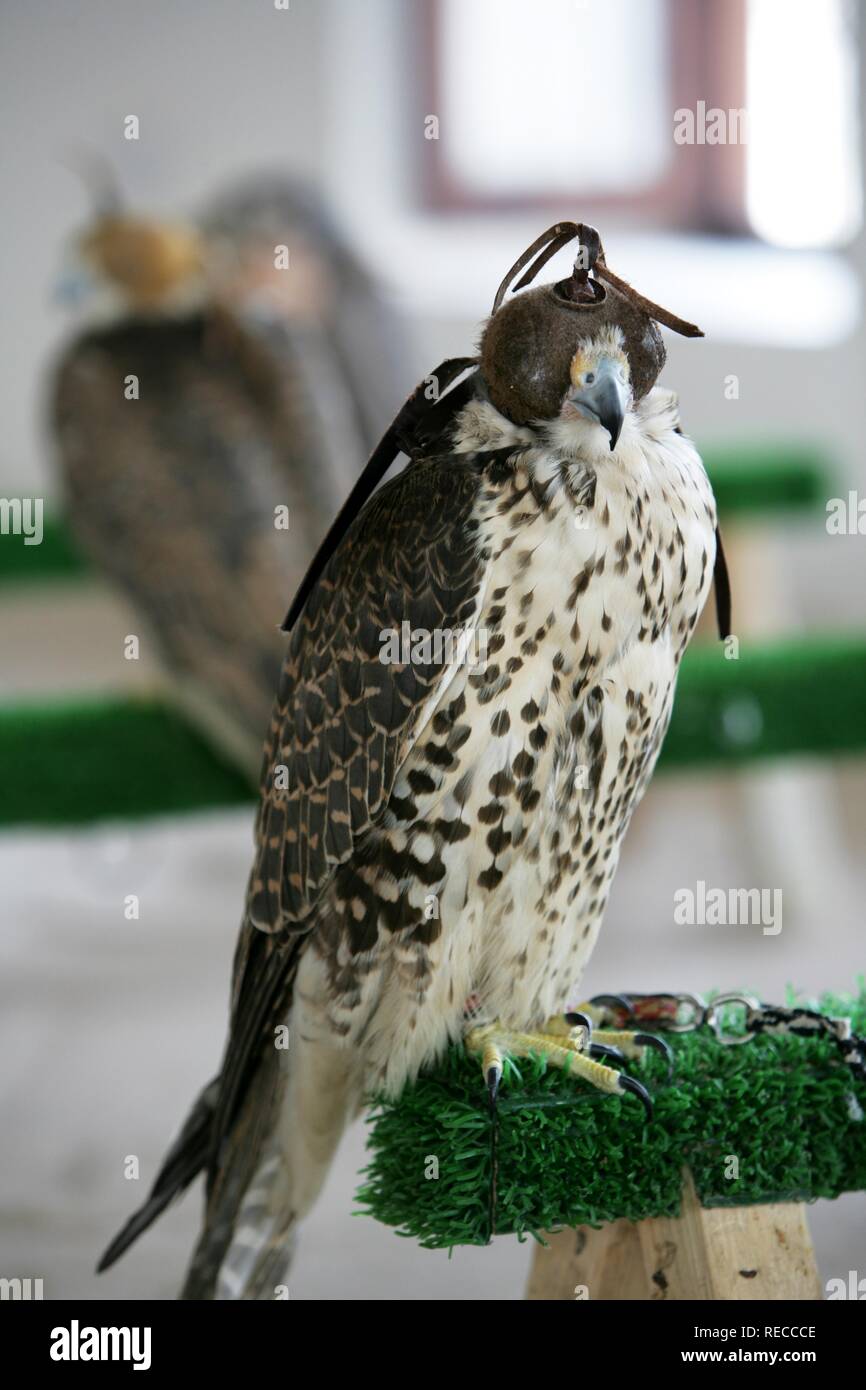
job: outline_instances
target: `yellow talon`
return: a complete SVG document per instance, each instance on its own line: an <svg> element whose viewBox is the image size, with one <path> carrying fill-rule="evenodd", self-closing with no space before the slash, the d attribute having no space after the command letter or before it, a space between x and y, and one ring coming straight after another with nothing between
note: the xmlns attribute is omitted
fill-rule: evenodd
<svg viewBox="0 0 866 1390"><path fill-rule="evenodd" d="M640 1040L643 1035L633 1031L600 1029L593 1032L593 1040L605 1045L615 1047L619 1050L628 1058L639 1059L644 1055L646 1044Z"/></svg>
<svg viewBox="0 0 866 1390"><path fill-rule="evenodd" d="M645 1088L633 1078L591 1057L588 1050L594 1041L618 1048L625 1056L636 1057L643 1054L642 1035L613 1031L596 1034L581 1024L572 1024L563 1016L548 1021L539 1032L523 1032L510 1029L497 1022L470 1028L465 1035L465 1045L470 1053L481 1056L482 1066L492 1105L495 1103L506 1057L528 1057L532 1055L543 1057L549 1065L568 1071L608 1094L630 1091L638 1095L651 1119L652 1103Z"/></svg>

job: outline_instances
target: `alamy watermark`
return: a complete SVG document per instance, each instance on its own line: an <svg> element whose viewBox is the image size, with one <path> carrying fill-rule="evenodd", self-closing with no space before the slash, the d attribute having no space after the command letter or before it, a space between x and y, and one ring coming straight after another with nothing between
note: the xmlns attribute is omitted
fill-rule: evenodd
<svg viewBox="0 0 866 1390"><path fill-rule="evenodd" d="M738 925L761 926L764 935L778 935L782 929L782 889L738 888L708 888L704 880L698 880L695 889L687 888L677 889L674 894L674 922L679 925Z"/></svg>
<svg viewBox="0 0 866 1390"><path fill-rule="evenodd" d="M0 1301L40 1301L44 1299L44 1278L23 1278L17 1277L13 1278L1 1277L0 1282Z"/></svg>
<svg viewBox="0 0 866 1390"><path fill-rule="evenodd" d="M866 535L866 497L861 497L856 490L850 490L846 498L830 498L826 504L826 530L829 535Z"/></svg>
<svg viewBox="0 0 866 1390"><path fill-rule="evenodd" d="M11 498L1 497L0 502L0 535L23 535L25 545L40 545L43 539L43 498Z"/></svg>
<svg viewBox="0 0 866 1390"><path fill-rule="evenodd" d="M745 145L748 141L748 114L745 109L708 107L705 100L699 100L694 108L678 108L674 113L674 142L679 145Z"/></svg>
<svg viewBox="0 0 866 1390"><path fill-rule="evenodd" d="M51 1333L50 1358L55 1361L132 1361L134 1371L150 1369L151 1364L151 1327L123 1326L100 1327L87 1325L82 1326L77 1319L73 1319L70 1326L56 1326Z"/></svg>
<svg viewBox="0 0 866 1390"><path fill-rule="evenodd" d="M858 1271L848 1270L847 1278L837 1277L828 1279L825 1286L827 1301L849 1300L854 1301L866 1301L866 1278L861 1278Z"/></svg>
<svg viewBox="0 0 866 1390"><path fill-rule="evenodd" d="M424 665L467 665L470 670L482 670L486 666L489 634L485 629L434 629L412 628L411 623L405 619L399 628L382 629L379 634L380 643L379 660L383 665Z"/></svg>

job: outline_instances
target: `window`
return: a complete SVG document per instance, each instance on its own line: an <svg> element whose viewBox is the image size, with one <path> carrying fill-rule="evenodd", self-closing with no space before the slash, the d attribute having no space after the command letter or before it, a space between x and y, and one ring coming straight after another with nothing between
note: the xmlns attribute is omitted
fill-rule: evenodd
<svg viewBox="0 0 866 1390"><path fill-rule="evenodd" d="M814 247L843 244L858 231L862 217L859 159L856 48L853 30L856 20L854 5L843 0L825 0L818 13L812 0L749 0L747 36L747 103L749 114L746 197L748 219L756 233L777 246ZM784 24L784 41L780 44L779 23Z"/></svg>
<svg viewBox="0 0 866 1390"><path fill-rule="evenodd" d="M572 181L599 195L619 194L630 187L642 190L653 186L667 171L670 153L667 113L667 54L664 0L644 0L634 15L626 45L621 41L627 0L608 0L599 7L558 0L528 6L525 0L443 0L440 7L442 70L442 155L456 184L488 199L542 197ZM617 92L613 93L613 67L617 69Z"/></svg>
<svg viewBox="0 0 866 1390"><path fill-rule="evenodd" d="M754 233L778 245L825 246L851 237L861 222L856 71L852 0L720 0L457 0L422 0L426 115L438 123L425 170L424 202L440 210L478 211L546 207L556 216L576 210L587 221L615 210L627 222L712 232Z"/></svg>

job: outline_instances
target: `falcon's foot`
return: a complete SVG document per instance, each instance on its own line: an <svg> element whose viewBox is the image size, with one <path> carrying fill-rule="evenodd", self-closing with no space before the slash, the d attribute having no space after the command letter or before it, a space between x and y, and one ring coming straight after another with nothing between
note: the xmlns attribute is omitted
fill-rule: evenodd
<svg viewBox="0 0 866 1390"><path fill-rule="evenodd" d="M648 1047L656 1048L664 1053L670 1066L671 1052L663 1040L651 1034L621 1030L595 1029L594 1022L604 1022L604 1012L594 1005L582 1005L579 1011L551 1018L538 1032L519 1032L504 1027L497 1022L470 1027L465 1034L464 1043L471 1054L480 1055L491 1102L495 1106L505 1058L540 1056L545 1058L548 1065L556 1066L608 1093L630 1093L636 1095L644 1106L648 1120L652 1118L653 1104L646 1087L633 1077L606 1064L601 1058L612 1060L642 1059Z"/></svg>

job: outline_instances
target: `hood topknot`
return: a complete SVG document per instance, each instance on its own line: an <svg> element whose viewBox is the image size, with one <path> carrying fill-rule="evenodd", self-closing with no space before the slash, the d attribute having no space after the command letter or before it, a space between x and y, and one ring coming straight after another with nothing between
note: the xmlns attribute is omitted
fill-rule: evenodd
<svg viewBox="0 0 866 1390"><path fill-rule="evenodd" d="M619 328L629 363L634 400L642 399L656 382L667 357L658 322L688 336L703 336L700 330L644 298L607 269L598 232L584 224L560 223L543 234L519 259L502 282L480 343L480 368L493 406L518 425L557 416L569 384L570 363L580 343L596 336L601 330ZM548 259L575 236L580 238L580 251L570 278L530 290L501 303L516 274L537 257L515 287L518 291L532 280Z"/></svg>

